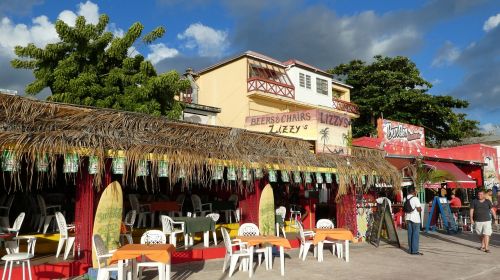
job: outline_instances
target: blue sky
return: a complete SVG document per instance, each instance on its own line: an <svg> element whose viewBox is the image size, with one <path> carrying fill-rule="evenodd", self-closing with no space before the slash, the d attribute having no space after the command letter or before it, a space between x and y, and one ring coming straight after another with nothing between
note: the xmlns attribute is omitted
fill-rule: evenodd
<svg viewBox="0 0 500 280"><path fill-rule="evenodd" d="M409 56L417 64L424 78L433 83L432 94L447 94L468 100L471 105L465 112L488 128L500 123L500 1L484 0L397 1L299 0L254 1L166 0L96 0L92 1L54 0L0 0L0 64L4 72L0 75L0 88L18 89L21 93L25 84L32 80L30 72L11 69L8 62L13 57L12 46L33 42L40 46L58 40L53 25L58 18L70 22L78 15L85 15L90 21L97 19L98 14L105 13L110 16L110 30L119 35L135 21L143 22L146 32L159 25L166 27L167 34L152 46L137 45L136 50L152 60L160 71L175 69L182 71L188 67L199 69L224 58L248 50L254 50L281 60L296 58L322 68L327 69L356 58L369 61L376 54Z"/></svg>

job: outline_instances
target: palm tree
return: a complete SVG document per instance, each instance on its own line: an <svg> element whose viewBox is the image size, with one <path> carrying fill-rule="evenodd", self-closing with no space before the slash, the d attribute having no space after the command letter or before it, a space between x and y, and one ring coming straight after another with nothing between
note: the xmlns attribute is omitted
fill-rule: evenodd
<svg viewBox="0 0 500 280"><path fill-rule="evenodd" d="M321 139L323 142L323 153L325 152L326 144L327 140L328 142L329 136L329 128L327 127L322 129L321 129L319 133L320 133L321 137Z"/></svg>

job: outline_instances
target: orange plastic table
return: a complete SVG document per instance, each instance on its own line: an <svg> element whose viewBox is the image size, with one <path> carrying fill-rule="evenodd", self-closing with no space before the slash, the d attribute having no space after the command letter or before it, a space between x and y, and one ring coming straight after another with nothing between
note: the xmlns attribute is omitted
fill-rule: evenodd
<svg viewBox="0 0 500 280"><path fill-rule="evenodd" d="M272 253L272 245L279 246L280 250L281 275L284 276L284 247L291 248L289 240L283 237L273 236L238 236L235 238L247 243L250 250L250 264L254 263L253 262L253 254L254 246L261 245L268 246L268 253L270 257ZM267 259L269 267L272 268L272 258L268 257ZM252 277L253 273L252 267L250 267L249 276Z"/></svg>
<svg viewBox="0 0 500 280"><path fill-rule="evenodd" d="M314 234L313 244L318 245L319 261L322 261L322 253L323 241L327 239L344 240L345 244L345 256L346 262L349 262L349 241L354 240L354 236L350 230L341 228L327 229L320 229L316 228L312 230L316 233Z"/></svg>
<svg viewBox="0 0 500 280"><path fill-rule="evenodd" d="M169 279L170 272L170 268L171 254L175 251L175 247L170 244L154 244L150 245L142 244L128 244L121 247L115 251L109 261L111 263L118 261L119 270L118 277L119 280L123 280L123 261L130 259L134 260L140 256L145 256L153 261L158 262L165 264L166 274L166 279Z"/></svg>

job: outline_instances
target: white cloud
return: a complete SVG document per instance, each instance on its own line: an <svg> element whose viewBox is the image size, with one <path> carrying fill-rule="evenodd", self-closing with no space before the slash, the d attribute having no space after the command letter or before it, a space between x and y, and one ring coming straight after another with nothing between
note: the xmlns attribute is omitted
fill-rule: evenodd
<svg viewBox="0 0 500 280"><path fill-rule="evenodd" d="M434 58L432 62L432 66L435 67L443 66L452 64L454 62L460 57L461 51L450 42L446 41L444 45L439 49L437 54L435 58Z"/></svg>
<svg viewBox="0 0 500 280"><path fill-rule="evenodd" d="M486 20L483 26L483 30L487 32L497 27L500 23L500 13L497 14L493 16L492 16Z"/></svg>
<svg viewBox="0 0 500 280"><path fill-rule="evenodd" d="M172 58L178 55L179 53L178 49L172 48L168 48L165 44L161 43L157 43L159 44L153 44L149 46L149 47L151 51L152 52L147 55L147 59L151 61L154 64L156 64L162 60L168 58Z"/></svg>
<svg viewBox="0 0 500 280"><path fill-rule="evenodd" d="M88 2L78 4L78 9L76 13L72 11L68 10L64 10L59 14L58 19L63 21L70 26L74 26L78 16L84 16L87 23L97 24L99 19L99 9L98 5L90 1L86 1Z"/></svg>
<svg viewBox="0 0 500 280"><path fill-rule="evenodd" d="M194 23L189 26L182 34L178 34L177 38L181 40L186 40L185 47L189 49L197 49L199 55L206 57L219 57L223 55L229 44L227 40L228 35L227 31L217 30L199 23Z"/></svg>

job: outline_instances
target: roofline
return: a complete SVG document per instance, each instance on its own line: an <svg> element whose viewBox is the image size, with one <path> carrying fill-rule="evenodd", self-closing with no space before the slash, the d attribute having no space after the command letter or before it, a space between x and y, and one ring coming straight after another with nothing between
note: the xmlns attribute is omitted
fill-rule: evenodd
<svg viewBox="0 0 500 280"><path fill-rule="evenodd" d="M201 70L196 72L197 75L200 75L215 69L223 66L232 62L240 59L245 57L249 57L263 61L269 63L285 68L287 66L282 63L278 63L277 61L273 61L260 56L254 54L249 51L248 51L241 54L234 56L228 58L217 63L207 67Z"/></svg>
<svg viewBox="0 0 500 280"><path fill-rule="evenodd" d="M287 67L291 66L295 66L301 68L326 76L331 79L333 80L333 75L323 70L313 66L301 61L295 59L291 59L284 63ZM289 64L287 64L285 63L289 62Z"/></svg>
<svg viewBox="0 0 500 280"><path fill-rule="evenodd" d="M346 87L351 89L355 88L352 86L337 80L333 78L332 79L332 83Z"/></svg>

